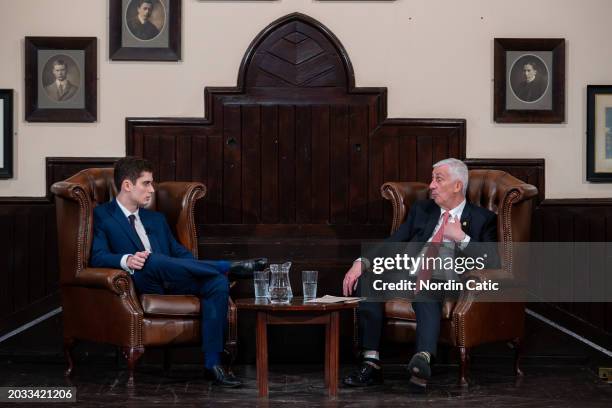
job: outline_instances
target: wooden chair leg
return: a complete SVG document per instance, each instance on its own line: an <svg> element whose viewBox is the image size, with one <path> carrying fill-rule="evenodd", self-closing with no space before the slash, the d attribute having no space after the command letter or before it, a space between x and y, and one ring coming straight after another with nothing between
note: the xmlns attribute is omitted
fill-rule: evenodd
<svg viewBox="0 0 612 408"><path fill-rule="evenodd" d="M73 373L74 365L73 351L76 341L74 338L69 337L64 339L63 345L65 358L66 359L67 367L64 374L67 378Z"/></svg>
<svg viewBox="0 0 612 408"><path fill-rule="evenodd" d="M521 369L520 368L520 360L522 356L522 343L521 338L518 338L518 337L513 339L511 343L513 347L515 352L514 365L514 369L515 375L520 377L524 375Z"/></svg>
<svg viewBox="0 0 612 408"><path fill-rule="evenodd" d="M459 347L460 357L460 368L459 379L458 383L462 386L468 386L467 377L469 370L469 362L470 358L469 353L469 349L465 347Z"/></svg>
<svg viewBox="0 0 612 408"><path fill-rule="evenodd" d="M132 387L134 384L134 372L136 363L144 353L145 350L144 347L124 347L123 350L124 357L127 359L128 371L129 375L127 385Z"/></svg>

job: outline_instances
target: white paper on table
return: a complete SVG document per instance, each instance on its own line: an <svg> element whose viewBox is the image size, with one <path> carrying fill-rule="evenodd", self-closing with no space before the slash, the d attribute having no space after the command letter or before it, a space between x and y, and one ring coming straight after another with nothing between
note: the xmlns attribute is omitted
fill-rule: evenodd
<svg viewBox="0 0 612 408"><path fill-rule="evenodd" d="M348 303L357 302L364 299L360 297L342 297L336 296L326 295L322 297L309 300L305 300L305 303L321 303L325 304L334 303Z"/></svg>

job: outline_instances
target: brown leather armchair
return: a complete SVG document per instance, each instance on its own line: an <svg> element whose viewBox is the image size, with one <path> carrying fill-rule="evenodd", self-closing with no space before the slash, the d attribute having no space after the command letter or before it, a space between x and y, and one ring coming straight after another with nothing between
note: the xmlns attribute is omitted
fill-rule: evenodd
<svg viewBox="0 0 612 408"><path fill-rule="evenodd" d="M137 296L130 275L123 270L88 267L93 234L93 210L96 205L109 201L117 194L113 179L113 169L103 168L85 169L66 180L53 184L51 191L55 194L64 331L64 350L68 365L66 376L71 375L74 366L71 352L76 340L87 340L112 344L121 348L128 363L129 383L133 383L133 373L136 362L142 355L147 347L186 344L200 344L200 302L196 296L170 295L147 295ZM198 258L198 247L194 217L194 206L196 201L206 195L204 184L192 182L162 182L157 185L153 200L146 208L163 212L177 239ZM230 298L226 350L234 357L236 349L236 308Z"/></svg>
<svg viewBox="0 0 612 408"><path fill-rule="evenodd" d="M497 170L470 170L467 199L470 203L489 209L497 214L499 250L502 267L497 270L484 270L471 274L478 280L515 278L523 279L526 269L521 264L526 257L519 257L513 243L530 241L532 198L537 195L537 188L520 180L505 172ZM460 365L459 383L465 386L469 362L469 351L472 347L489 342L510 341L516 350L514 367L516 375L522 375L519 367L520 345L524 332L524 303L520 302L497 303L478 301L478 293L471 291L462 293L456 302L448 300L443 305L440 341L459 349ZM393 204L393 220L391 233L395 232L404 221L410 209L411 204L417 199L427 198L428 184L414 182L387 182L381 188L381 195ZM384 332L385 338L400 342L413 342L416 326L416 318L410 301L403 299L396 299L386 302Z"/></svg>

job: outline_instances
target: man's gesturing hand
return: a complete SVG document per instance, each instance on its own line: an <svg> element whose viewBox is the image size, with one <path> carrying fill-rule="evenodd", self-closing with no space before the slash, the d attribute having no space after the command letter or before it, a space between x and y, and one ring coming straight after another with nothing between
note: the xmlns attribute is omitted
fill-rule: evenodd
<svg viewBox="0 0 612 408"><path fill-rule="evenodd" d="M128 267L129 268L135 270L140 270L143 268L146 261L150 253L149 251L141 251L143 252L138 252L133 255L128 256L126 263Z"/></svg>
<svg viewBox="0 0 612 408"><path fill-rule="evenodd" d="M466 235L463 231L461 227L460 219L456 216L449 219L445 225L444 234L444 238L454 242L458 242L463 240Z"/></svg>
<svg viewBox="0 0 612 408"><path fill-rule="evenodd" d="M358 282L358 278L361 276L362 270L362 261L355 261L352 266L345 275L343 282L343 296L350 296L356 288Z"/></svg>

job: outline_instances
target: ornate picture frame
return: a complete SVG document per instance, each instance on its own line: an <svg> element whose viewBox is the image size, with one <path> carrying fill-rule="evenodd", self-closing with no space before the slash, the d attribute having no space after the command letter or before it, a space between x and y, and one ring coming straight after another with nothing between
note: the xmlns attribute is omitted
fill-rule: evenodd
<svg viewBox="0 0 612 408"><path fill-rule="evenodd" d="M2 138L0 142L0 179L8 179L13 177L13 109L13 89L0 89L0 127L2 134Z"/></svg>
<svg viewBox="0 0 612 408"><path fill-rule="evenodd" d="M177 61L181 59L181 0L109 0L109 55L111 60L136 61Z"/></svg>
<svg viewBox="0 0 612 408"><path fill-rule="evenodd" d="M95 122L97 118L97 37L25 37L25 120L29 122Z"/></svg>
<svg viewBox="0 0 612 408"><path fill-rule="evenodd" d="M516 38L494 38L494 121L498 123L563 123L565 119L565 39L559 38L536 39Z"/></svg>
<svg viewBox="0 0 612 408"><path fill-rule="evenodd" d="M612 85L587 85L587 162L586 177L589 182L612 182Z"/></svg>

